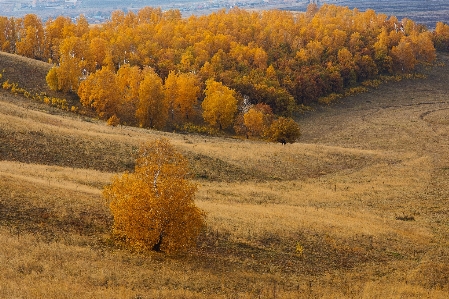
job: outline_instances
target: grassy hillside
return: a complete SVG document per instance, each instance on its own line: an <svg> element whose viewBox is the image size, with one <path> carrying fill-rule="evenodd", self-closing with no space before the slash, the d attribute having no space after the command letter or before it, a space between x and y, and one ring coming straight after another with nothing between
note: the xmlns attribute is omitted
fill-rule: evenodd
<svg viewBox="0 0 449 299"><path fill-rule="evenodd" d="M447 298L449 294L449 213L447 201L449 197L449 101L448 97L449 57L441 56L446 65L429 69L427 79L392 83L333 105L320 108L298 119L304 133L299 143L287 145L190 135L180 135L126 127L108 127L104 123L79 115L64 113L0 90L0 298L347 298ZM141 142L164 135L189 158L194 176L200 186L196 202L208 215L208 230L201 236L196 249L182 256L146 255L131 252L112 244L109 233L111 217L101 195L101 189L116 173L132 169L134 154ZM8 74L30 87L43 86L42 75L20 76L15 70L28 75L37 64L21 58L1 54L1 67L9 63Z"/></svg>

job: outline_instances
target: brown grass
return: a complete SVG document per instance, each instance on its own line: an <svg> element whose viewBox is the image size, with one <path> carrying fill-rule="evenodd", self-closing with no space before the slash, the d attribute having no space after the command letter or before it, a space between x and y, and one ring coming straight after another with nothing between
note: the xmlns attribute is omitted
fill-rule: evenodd
<svg viewBox="0 0 449 299"><path fill-rule="evenodd" d="M449 66L428 69L428 79L390 83L364 94L344 99L332 106L320 107L298 119L304 135L299 143L285 146L263 142L165 133L126 127L112 127L84 116L62 113L4 92L0 93L0 298L414 298L447 298L449 294L449 225L447 201L449 197L449 101L447 97ZM201 236L195 249L181 256L131 252L114 244L110 238L111 216L101 196L101 190L114 174L133 168L133 156L141 142L164 135L190 159L193 176L200 186L196 203L208 213L208 228ZM298 244L304 249L302 254L297 251Z"/></svg>

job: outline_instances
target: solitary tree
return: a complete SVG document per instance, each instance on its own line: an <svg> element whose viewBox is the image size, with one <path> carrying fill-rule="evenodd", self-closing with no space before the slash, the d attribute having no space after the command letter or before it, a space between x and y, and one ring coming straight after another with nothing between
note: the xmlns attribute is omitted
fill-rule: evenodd
<svg viewBox="0 0 449 299"><path fill-rule="evenodd" d="M175 252L184 251L194 245L198 235L205 225L205 213L194 205L194 195L197 189L196 185L188 180L187 161L181 154L177 152L167 139L159 139L143 146L136 161L135 172L115 177L111 185L105 187L103 194L109 203L114 219L113 233L120 239L134 248L167 252Z"/></svg>
<svg viewBox="0 0 449 299"><path fill-rule="evenodd" d="M294 120L290 118L281 117L273 122L268 130L267 129L266 135L270 141L279 142L283 144L290 143L294 143L300 136L300 128L298 124Z"/></svg>

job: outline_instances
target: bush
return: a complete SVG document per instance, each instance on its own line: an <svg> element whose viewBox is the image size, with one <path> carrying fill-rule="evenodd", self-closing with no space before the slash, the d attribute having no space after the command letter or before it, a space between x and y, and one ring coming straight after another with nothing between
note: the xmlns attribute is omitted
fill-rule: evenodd
<svg viewBox="0 0 449 299"><path fill-rule="evenodd" d="M274 121L269 128L266 133L267 138L271 141L275 142L279 142L283 144L290 143L294 143L300 136L300 128L298 124L294 120L290 118L281 117Z"/></svg>
<svg viewBox="0 0 449 299"><path fill-rule="evenodd" d="M114 115L110 117L107 121L107 124L110 126L114 126L114 127L119 125L120 124L120 120L114 113Z"/></svg>
<svg viewBox="0 0 449 299"><path fill-rule="evenodd" d="M120 240L138 250L150 250L168 252L178 252L187 250L196 244L196 239L205 225L205 213L194 205L194 195L197 190L197 186L188 180L188 167L187 160L175 150L167 139L159 139L152 143L148 143L141 148L137 159L134 173L128 173L115 177L111 185L105 187L103 194L109 203L114 219L113 233Z"/></svg>
<svg viewBox="0 0 449 299"><path fill-rule="evenodd" d="M342 98L342 94L332 93L328 95L329 96L319 98L318 101L319 103L324 104L328 104L332 103L341 98Z"/></svg>
<svg viewBox="0 0 449 299"><path fill-rule="evenodd" d="M197 125L190 123L185 123L184 125L177 127L177 129L183 132L197 134L208 135L215 136L220 134L219 130L220 129L203 126Z"/></svg>

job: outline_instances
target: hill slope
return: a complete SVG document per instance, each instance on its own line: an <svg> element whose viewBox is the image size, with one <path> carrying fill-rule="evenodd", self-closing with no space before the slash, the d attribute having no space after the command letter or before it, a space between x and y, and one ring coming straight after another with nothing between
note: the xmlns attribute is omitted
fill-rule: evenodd
<svg viewBox="0 0 449 299"><path fill-rule="evenodd" d="M219 297L266 298L355 297L380 298L396 296L446 298L449 291L449 282L446 274L449 269L449 224L447 202L449 195L449 158L447 81L449 65L443 67L432 68L425 80L408 80L390 84L303 116L299 120L303 133L302 142L285 146L261 142L165 133L126 127L113 128L87 117L59 112L2 91L0 95L0 245L1 278L0 297L31 298L101 298L215 298ZM190 159L194 176L200 186L196 203L208 213L208 229L201 237L195 250L183 256L167 257L158 254L140 255L116 247L109 239L110 216L101 196L101 189L115 173L133 169L133 155L141 143L162 136L166 137ZM18 63L11 55L11 65Z"/></svg>
<svg viewBox="0 0 449 299"><path fill-rule="evenodd" d="M3 52L0 52L0 70L3 76L3 80L8 80L12 83L16 83L27 90L34 93L46 92L48 94L54 94L48 87L45 80L46 75L52 66L52 65L41 61L35 60L20 56Z"/></svg>

